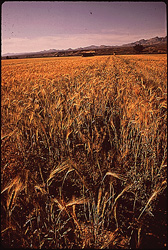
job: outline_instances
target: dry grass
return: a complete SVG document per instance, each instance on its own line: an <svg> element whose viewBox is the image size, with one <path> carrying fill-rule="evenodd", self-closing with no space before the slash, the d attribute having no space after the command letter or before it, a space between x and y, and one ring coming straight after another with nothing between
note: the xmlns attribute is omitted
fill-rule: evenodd
<svg viewBox="0 0 168 250"><path fill-rule="evenodd" d="M167 60L166 55L136 55L134 56L106 56L86 58L58 58L3 60L2 65L1 104L1 212L1 225L2 243L3 247L42 248L112 248L116 249L125 248L142 248L147 236L150 243L157 238L160 245L156 245L163 247L166 241L166 231L156 237L152 230L154 222L161 218L161 229L167 231L163 205L157 206L162 197L165 202L167 155ZM161 209L163 216L158 218Z"/></svg>

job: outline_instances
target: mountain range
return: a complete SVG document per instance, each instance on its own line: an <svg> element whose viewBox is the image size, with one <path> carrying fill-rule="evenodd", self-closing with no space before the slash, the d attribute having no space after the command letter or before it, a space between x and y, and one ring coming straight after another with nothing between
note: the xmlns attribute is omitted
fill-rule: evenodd
<svg viewBox="0 0 168 250"><path fill-rule="evenodd" d="M131 43L123 45L124 46L134 46L138 44L143 45L143 46L146 45L154 45L158 44L167 43L167 36L163 37L157 37L159 36L149 39L145 40L146 39L141 39L141 40Z"/></svg>
<svg viewBox="0 0 168 250"><path fill-rule="evenodd" d="M141 39L141 40L126 44L124 44L119 46L115 46L99 45L101 46L91 45L86 47L82 47L74 49L68 48L70 49L61 50L53 49L45 50L37 52L32 52L26 53L28 52L22 53L7 53L2 55L5 56L15 56L20 55L41 54L47 53L60 52L66 52L86 50L95 50L99 49L114 48L128 47L132 47L138 44L145 46L155 45L159 44L163 44L167 43L167 36L163 37L160 37L156 36L156 37L145 40L146 39Z"/></svg>

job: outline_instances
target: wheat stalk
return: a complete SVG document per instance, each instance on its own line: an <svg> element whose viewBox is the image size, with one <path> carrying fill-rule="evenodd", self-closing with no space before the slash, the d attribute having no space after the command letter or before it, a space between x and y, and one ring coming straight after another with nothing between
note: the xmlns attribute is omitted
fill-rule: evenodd
<svg viewBox="0 0 168 250"><path fill-rule="evenodd" d="M104 181L105 177L109 175L121 180L126 181L126 179L125 179L119 175L115 173L111 172L107 172L103 178L102 183Z"/></svg>
<svg viewBox="0 0 168 250"><path fill-rule="evenodd" d="M166 187L162 187L166 184L167 186L167 182L165 181L164 180L161 184L161 187L155 190L148 200L145 206L140 214L138 218L139 221L142 215L145 211L151 202L162 190L163 189Z"/></svg>

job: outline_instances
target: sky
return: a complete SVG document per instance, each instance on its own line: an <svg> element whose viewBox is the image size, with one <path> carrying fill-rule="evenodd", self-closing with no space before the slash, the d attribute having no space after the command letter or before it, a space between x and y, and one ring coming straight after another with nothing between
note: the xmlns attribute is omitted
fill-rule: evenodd
<svg viewBox="0 0 168 250"><path fill-rule="evenodd" d="M96 2L86 1L87 2L79 1L41 1L7 1L2 4L1 9L2 18L1 19L1 51L2 55L8 53L13 53L34 52L51 49L66 49L71 48L73 49L93 45L120 45L136 41L142 39L147 39L155 37L163 37L167 35L167 27L166 4L163 2L127 2L113 1L109 2L101 1Z"/></svg>

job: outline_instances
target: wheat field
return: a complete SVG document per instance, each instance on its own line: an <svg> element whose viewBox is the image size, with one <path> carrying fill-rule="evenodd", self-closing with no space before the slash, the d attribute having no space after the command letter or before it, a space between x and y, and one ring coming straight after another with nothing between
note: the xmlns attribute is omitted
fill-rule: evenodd
<svg viewBox="0 0 168 250"><path fill-rule="evenodd" d="M163 205L166 199L167 137L167 55L114 55L112 56L72 57L2 60L1 65L1 231L2 243L3 247L33 248L38 249L47 248L98 248L127 249L148 247L153 243L160 247L166 247L166 217ZM155 229L155 225L159 219L160 228Z"/></svg>

